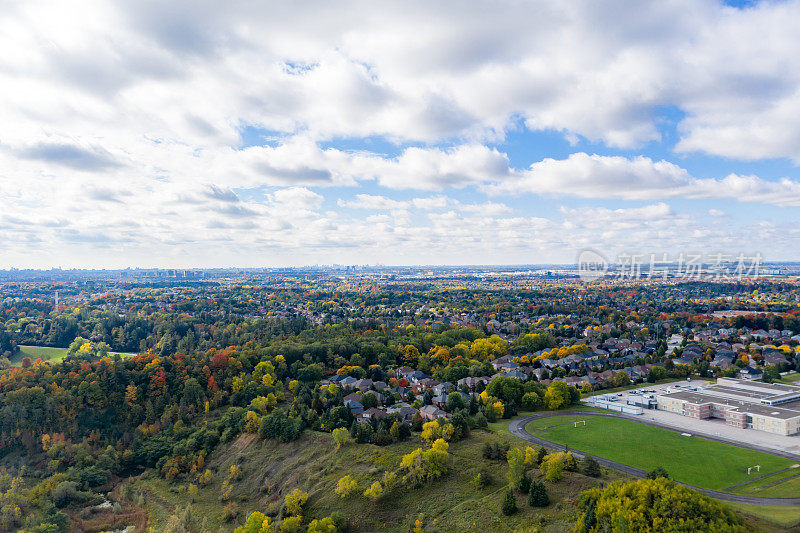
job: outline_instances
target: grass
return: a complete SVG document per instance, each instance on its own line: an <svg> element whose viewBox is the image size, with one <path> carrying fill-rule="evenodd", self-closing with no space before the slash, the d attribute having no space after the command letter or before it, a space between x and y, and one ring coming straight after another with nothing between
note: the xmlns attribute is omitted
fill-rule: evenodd
<svg viewBox="0 0 800 533"><path fill-rule="evenodd" d="M800 381L800 373L793 373L782 376L781 377L781 381L784 382L789 383L793 383L799 381Z"/></svg>
<svg viewBox="0 0 800 533"><path fill-rule="evenodd" d="M792 469L755 482L735 488L731 491L738 494L777 498L800 494L800 477L791 477L800 475L800 469Z"/></svg>
<svg viewBox="0 0 800 533"><path fill-rule="evenodd" d="M519 411L517 416L507 419L501 419L496 422L488 424L488 428L493 432L502 434L503 433L510 434L509 427L510 423L518 418L536 413L532 411ZM580 404L581 405L575 405L565 409L562 409L561 412L568 413L572 411L604 412L608 412L607 410L584 405Z"/></svg>
<svg viewBox="0 0 800 533"><path fill-rule="evenodd" d="M762 472L771 472L791 466L795 461L697 437L687 437L675 432L623 419L577 415L535 419L525 427L528 432L535 436L647 471L662 465L676 480L696 486L716 490L721 490L748 479L747 467L759 464ZM788 491L778 489L774 491L785 497L796 495ZM586 424L574 427L573 422L586 419Z"/></svg>
<svg viewBox="0 0 800 533"><path fill-rule="evenodd" d="M779 525L784 528L793 528L800 525L800 507L787 507L765 506L740 503L731 502L726 504L733 509L744 514L756 517L756 518Z"/></svg>
<svg viewBox="0 0 800 533"><path fill-rule="evenodd" d="M20 350L10 359L12 365L17 366L21 365L23 358L27 357L34 361L40 358L44 361L55 363L63 361L67 354L67 348L32 346L19 346ZM109 352L110 357L117 353L123 358L127 358L132 357L137 354L132 353L116 352Z"/></svg>
<svg viewBox="0 0 800 533"><path fill-rule="evenodd" d="M513 531L536 526L555 531L570 531L578 511L574 503L581 491L623 477L618 472L610 472L600 480L570 472L560 483L546 484L553 504L544 509L531 509L522 495L518 495L519 512L510 517L503 516L499 509L505 492L507 465L506 461L488 461L481 456L484 443L498 441L521 444L512 438L476 429L468 438L451 444L451 471L442 478L417 487L398 487L380 502L373 502L363 496L363 491L386 472L396 470L403 455L423 445L417 438L383 447L351 444L335 451L331 435L308 431L296 442L285 444L266 442L244 436L215 450L206 464L215 474L213 483L199 490L192 504L193 512L205 522L208 531L231 531L254 510L277 514L286 493L298 486L310 494L305 519L321 518L339 510L348 518L352 531L409 531L415 520L421 517L427 531ZM150 472L132 483L132 491L140 497L151 518L150 531L161 531L170 515L181 511L189 500L185 483L169 484ZM224 523L221 518L220 487L232 464L238 464L245 475L234 484L233 499L240 510L236 523ZM339 479L348 473L358 481L358 492L345 499L338 497L333 491ZM477 488L472 481L479 473L492 479L488 486Z"/></svg>
<svg viewBox="0 0 800 533"><path fill-rule="evenodd" d="M789 469L782 471L778 471L770 473L755 473L754 477L755 479L751 482L737 487L732 491L741 494L750 494L761 487L790 477L800 473L799 465L792 465Z"/></svg>

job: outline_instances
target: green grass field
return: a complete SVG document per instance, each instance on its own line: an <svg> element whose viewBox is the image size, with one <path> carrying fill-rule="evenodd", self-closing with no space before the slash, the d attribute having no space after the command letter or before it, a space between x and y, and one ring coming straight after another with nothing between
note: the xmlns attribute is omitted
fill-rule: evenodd
<svg viewBox="0 0 800 533"><path fill-rule="evenodd" d="M20 346L19 352L10 359L12 365L19 366L24 358L27 357L34 361L39 358L45 361L56 363L63 360L67 353L67 348L46 347L36 346ZM132 357L137 354L129 353L118 353L123 358L127 358ZM109 353L112 357L115 353Z"/></svg>
<svg viewBox="0 0 800 533"><path fill-rule="evenodd" d="M726 504L733 509L740 512L778 525L782 527L784 531L792 530L796 532L796 527L800 525L800 507L787 507L765 506L731 502ZM761 531L763 527L763 523L758 530Z"/></svg>
<svg viewBox="0 0 800 533"><path fill-rule="evenodd" d="M783 382L790 383L794 383L800 381L800 373L791 373L793 374L788 374L781 377L781 381Z"/></svg>
<svg viewBox="0 0 800 533"><path fill-rule="evenodd" d="M771 455L695 437L687 437L675 432L622 419L573 415L534 420L525 427L533 435L554 442L570 446L582 451L648 471L662 465L676 480L696 486L716 490L721 490L748 479L747 468L756 465L761 465L761 473L768 473L791 466L794 461ZM782 485L776 485L776 497L787 497L796 495L796 491L777 489ZM578 420L586 420L586 424L574 427L573 423Z"/></svg>
<svg viewBox="0 0 800 533"><path fill-rule="evenodd" d="M800 468L794 468L787 471L778 473L735 488L731 492L739 494L763 497L783 497L789 494L795 495L800 494Z"/></svg>

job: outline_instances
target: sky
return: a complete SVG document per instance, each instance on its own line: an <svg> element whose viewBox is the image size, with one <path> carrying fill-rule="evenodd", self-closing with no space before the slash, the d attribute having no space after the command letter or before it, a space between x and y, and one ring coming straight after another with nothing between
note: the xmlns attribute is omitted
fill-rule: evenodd
<svg viewBox="0 0 800 533"><path fill-rule="evenodd" d="M261 267L324 264L524 264L573 262L583 249L597 250L612 259L627 254L761 254L767 260L800 260L800 31L800 1L725 2L705 0L539 2L513 0L372 2L110 1L0 2L0 268Z"/></svg>

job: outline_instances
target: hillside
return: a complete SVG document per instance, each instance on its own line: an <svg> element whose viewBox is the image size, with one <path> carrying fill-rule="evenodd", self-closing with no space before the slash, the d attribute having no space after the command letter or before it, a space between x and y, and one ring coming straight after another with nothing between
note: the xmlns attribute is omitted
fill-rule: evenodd
<svg viewBox="0 0 800 533"><path fill-rule="evenodd" d="M415 489L399 488L376 504L363 496L363 491L385 471L396 469L402 456L422 444L416 436L409 441L383 446L350 444L337 451L330 435L306 431L301 439L287 444L256 440L253 436L243 435L230 444L220 446L210 457L208 465L215 472L214 481L191 498L184 484L178 488L149 473L132 482L128 493L141 498L152 519L150 526L154 531L163 529L169 516L192 500L192 511L212 531L230 531L253 511L277 513L286 494L297 486L309 493L308 519L325 517L338 510L346 516L353 531L409 531L416 519L421 518L428 531L472 530L509 531L535 526L547 531L570 531L576 514L575 499L580 491L620 477L615 472L608 473L600 480L569 472L561 482L547 484L553 504L542 510L534 510L518 495L519 512L507 518L499 511L507 483L507 462L485 460L481 454L484 442L512 442L513 437L474 430L469 438L451 444L451 472L444 477ZM231 496L240 511L238 521L229 524L221 520L223 506L219 497L224 476L233 464L240 465L243 476L235 485ZM359 486L357 493L343 500L333 493L339 478L348 474L356 478ZM477 488L473 479L480 473L492 479L485 488Z"/></svg>

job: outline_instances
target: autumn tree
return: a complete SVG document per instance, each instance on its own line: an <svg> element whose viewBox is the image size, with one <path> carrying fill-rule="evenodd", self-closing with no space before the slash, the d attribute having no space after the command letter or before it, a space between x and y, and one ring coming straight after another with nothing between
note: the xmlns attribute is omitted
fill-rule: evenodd
<svg viewBox="0 0 800 533"><path fill-rule="evenodd" d="M579 499L579 505L584 511L575 525L575 531L579 533L607 531L656 531L668 533L686 531L736 533L746 531L741 519L724 504L693 490L662 477L657 479L644 479L627 482L617 481L602 489L598 488L583 492Z"/></svg>

